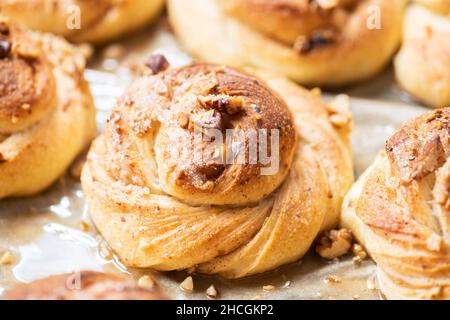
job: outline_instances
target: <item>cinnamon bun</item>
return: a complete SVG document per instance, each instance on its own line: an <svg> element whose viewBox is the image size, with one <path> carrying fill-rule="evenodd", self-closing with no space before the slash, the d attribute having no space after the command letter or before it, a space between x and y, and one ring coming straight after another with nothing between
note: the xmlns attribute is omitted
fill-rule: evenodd
<svg viewBox="0 0 450 320"><path fill-rule="evenodd" d="M237 278L266 271L302 258L320 231L336 226L343 197L353 180L348 134L351 126L351 118L343 100L328 106L323 105L317 92L311 93L283 78L259 71L249 73L218 65L197 63L178 69L171 69L138 79L119 100L106 125L104 133L94 142L82 173L82 183L92 218L102 235L127 266L168 270L189 269L208 274L218 274L227 278Z"/></svg>
<svg viewBox="0 0 450 320"><path fill-rule="evenodd" d="M66 169L82 149L86 147L95 134L95 110L87 84L83 77L84 67L84 57L63 40L51 35L35 33L11 23L6 19L0 17L0 188L0 197L31 195L44 189L54 182Z"/></svg>
<svg viewBox="0 0 450 320"><path fill-rule="evenodd" d="M407 12L404 24L403 44L400 51L395 60L395 68L397 80L402 88L420 101L429 106L437 108L450 106L450 14L449 16L450 1L430 1L417 1L426 5L426 7L417 4L410 7Z"/></svg>
<svg viewBox="0 0 450 320"><path fill-rule="evenodd" d="M341 86L361 81L371 77L388 64L400 43L402 19L406 0L222 0L168 0L169 17L175 32L184 46L196 56L211 62L230 64L236 66L250 65L276 71L304 85L325 86Z"/></svg>
<svg viewBox="0 0 450 320"><path fill-rule="evenodd" d="M384 150L379 155L374 163L351 189L344 202L342 220L343 226L350 228L378 265L378 278L381 291L390 299L450 299L450 151L449 147L450 117L450 109L446 108L427 113L406 123L389 139Z"/></svg>
<svg viewBox="0 0 450 320"><path fill-rule="evenodd" d="M83 271L79 273L66 274L51 276L47 278L34 281L28 284L21 284L7 292L5 299L8 300L162 300L166 298L155 288L147 288L143 286L139 286L132 281L124 279L118 276L91 271Z"/></svg>
<svg viewBox="0 0 450 320"><path fill-rule="evenodd" d="M74 42L81 42L100 43L108 41L140 28L152 21L162 9L165 0L60 0L0 0L0 12L5 15L35 30L61 35Z"/></svg>

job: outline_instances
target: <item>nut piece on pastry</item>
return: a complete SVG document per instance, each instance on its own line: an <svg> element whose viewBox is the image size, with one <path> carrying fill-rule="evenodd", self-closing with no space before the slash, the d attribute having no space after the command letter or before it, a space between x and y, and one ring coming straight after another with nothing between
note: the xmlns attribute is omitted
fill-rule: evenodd
<svg viewBox="0 0 450 320"><path fill-rule="evenodd" d="M162 9L165 0L49 0L45 1L39 0L0 0L0 11L14 20L25 24L32 29L61 35L74 42L82 42L101 43L106 42L142 27L151 22Z"/></svg>
<svg viewBox="0 0 450 320"><path fill-rule="evenodd" d="M388 140L385 151L381 152L374 163L351 189L344 202L342 220L343 226L352 230L353 234L361 242L378 265L378 278L381 291L390 299L450 299L450 151L449 147L450 117L450 108L430 112L408 122Z"/></svg>
<svg viewBox="0 0 450 320"><path fill-rule="evenodd" d="M0 18L0 186L0 198L11 196L25 196L39 192L51 185L69 166L78 153L88 145L95 135L95 111L89 89L83 77L84 67L84 58L71 46L63 40L51 35L35 33L11 23L4 18Z"/></svg>
<svg viewBox="0 0 450 320"><path fill-rule="evenodd" d="M362 81L378 73L388 63L400 44L402 22L406 0L232 0L169 0L168 4L170 20L176 34L185 47L195 55L207 61L238 66L249 65L267 69L271 69L304 85L334 87Z"/></svg>
<svg viewBox="0 0 450 320"><path fill-rule="evenodd" d="M166 299L158 290L136 285L134 281L124 279L118 276L92 271L83 271L79 273L65 274L53 276L43 279L37 280L28 284L21 284L10 290L5 297L6 300L161 300Z"/></svg>
<svg viewBox="0 0 450 320"><path fill-rule="evenodd" d="M177 69L170 69L137 80L118 101L101 136L92 144L82 175L82 184L93 220L103 236L127 266L171 270L189 269L208 274L217 274L229 278L237 278L266 271L297 260L305 254L320 231L334 227L337 223L343 197L353 181L348 135L352 120L346 110L324 107L316 90L312 93L283 78L259 71L248 73L224 66L197 63ZM273 161L259 157L251 161L254 150L265 151L265 146ZM348 120L335 128L329 119L339 113Z"/></svg>
<svg viewBox="0 0 450 320"><path fill-rule="evenodd" d="M428 106L437 108L450 106L450 17L449 13L450 1L420 1L420 2L429 4L428 8L435 8L430 4L437 3L446 3L447 9L447 14L441 14L442 11L432 11L420 5L412 5L407 12L404 24L404 42L400 51L395 60L395 70L397 79L401 87L413 96Z"/></svg>

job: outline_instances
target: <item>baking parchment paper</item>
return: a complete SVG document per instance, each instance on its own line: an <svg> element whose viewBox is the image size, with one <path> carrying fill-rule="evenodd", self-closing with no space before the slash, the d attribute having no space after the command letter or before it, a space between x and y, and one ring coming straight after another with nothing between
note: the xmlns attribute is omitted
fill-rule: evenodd
<svg viewBox="0 0 450 320"><path fill-rule="evenodd" d="M244 279L231 281L209 276L193 275L195 291L189 294L179 288L179 284L187 275L183 272L160 273L149 270L131 270L122 265L96 231L90 220L79 182L68 173L48 190L31 198L2 200L0 204L0 254L7 251L13 253L14 261L11 266L0 266L0 296L10 287L20 282L27 282L54 274L91 270L117 273L137 279L144 274L152 275L166 294L172 299L207 299L205 291L212 284L218 289L220 299L377 299L381 297L376 287L375 278L376 267L369 258L359 266L352 264L351 255L334 261L325 261L312 252L298 262L264 274ZM115 101L151 53L163 53L174 67L188 63L191 59L179 46L170 31L167 22L164 18L156 27L150 28L128 39L101 49L89 66L86 77L90 83L98 111L97 119L100 130ZM388 70L369 83L341 91L351 95L351 107L354 118L354 130L352 135L355 169L356 175L360 175L373 160L388 138L401 123L426 111L427 109L413 105L394 83L392 73ZM330 276L334 276L341 281L336 283L325 281ZM264 291L262 286L275 286L273 291ZM325 98L332 98L334 93L328 93ZM76 171L77 161L71 169Z"/></svg>

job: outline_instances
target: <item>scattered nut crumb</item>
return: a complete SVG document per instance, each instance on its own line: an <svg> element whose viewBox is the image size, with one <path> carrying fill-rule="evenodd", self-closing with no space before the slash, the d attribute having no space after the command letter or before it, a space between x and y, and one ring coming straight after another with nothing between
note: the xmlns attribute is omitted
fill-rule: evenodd
<svg viewBox="0 0 450 320"><path fill-rule="evenodd" d="M255 296L250 300L263 300L263 297L259 295L257 295Z"/></svg>
<svg viewBox="0 0 450 320"><path fill-rule="evenodd" d="M194 284L192 276L188 276L184 281L180 283L180 288L185 291L192 292L194 289Z"/></svg>
<svg viewBox="0 0 450 320"><path fill-rule="evenodd" d="M275 286L271 285L265 285L264 287L263 285L263 290L269 292L274 290L275 288Z"/></svg>
<svg viewBox="0 0 450 320"><path fill-rule="evenodd" d="M10 253L12 252L6 251L2 256L0 260L0 265L10 265L14 263L14 256Z"/></svg>
<svg viewBox="0 0 450 320"><path fill-rule="evenodd" d="M154 280L151 276L147 275L144 275L138 279L138 286L142 288L148 289L152 289L154 288L156 284Z"/></svg>
<svg viewBox="0 0 450 320"><path fill-rule="evenodd" d="M363 260L367 258L367 253L361 245L355 243L352 247L352 251L355 256L361 260Z"/></svg>
<svg viewBox="0 0 450 320"><path fill-rule="evenodd" d="M88 232L90 230L90 226L88 222L84 220L81 220L80 225L80 229L85 232Z"/></svg>
<svg viewBox="0 0 450 320"><path fill-rule="evenodd" d="M316 252L322 257L328 259L333 259L341 256L347 253L351 247L352 238L351 231L343 228L339 230L332 230L326 233L320 238L319 243L316 247Z"/></svg>
<svg viewBox="0 0 450 320"><path fill-rule="evenodd" d="M284 285L284 288L287 288L291 286L291 281L286 281Z"/></svg>
<svg viewBox="0 0 450 320"><path fill-rule="evenodd" d="M206 290L206 294L208 298L217 298L218 296L218 292L214 285L212 285Z"/></svg>
<svg viewBox="0 0 450 320"><path fill-rule="evenodd" d="M353 296L353 300L357 300L361 298L360 297L358 294L356 294Z"/></svg>
<svg viewBox="0 0 450 320"><path fill-rule="evenodd" d="M324 281L326 283L341 283L342 281L343 280L339 277L335 275L330 275L326 277Z"/></svg>

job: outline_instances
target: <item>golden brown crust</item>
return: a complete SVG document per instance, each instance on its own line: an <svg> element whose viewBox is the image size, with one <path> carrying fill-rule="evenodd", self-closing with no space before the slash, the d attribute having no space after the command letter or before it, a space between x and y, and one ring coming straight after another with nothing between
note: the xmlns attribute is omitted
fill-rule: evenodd
<svg viewBox="0 0 450 320"><path fill-rule="evenodd" d="M421 116L408 122L387 142L386 149L352 189L345 200L342 219L344 226L349 227L357 237L365 246L378 265L380 286L384 294L393 299L402 298L450 299L450 217L448 204L449 192L448 186L450 157L448 146L450 127L450 109L441 109Z"/></svg>
<svg viewBox="0 0 450 320"><path fill-rule="evenodd" d="M428 106L436 108L446 107L450 106L450 74L448 71L450 67L450 16L432 12L424 7L417 5L411 5L408 10L405 19L403 36L404 38L402 47L395 60L395 66L396 76L400 86L413 96Z"/></svg>
<svg viewBox="0 0 450 320"><path fill-rule="evenodd" d="M0 0L0 10L2 14L26 25L32 29L62 35L74 42L88 42L99 43L107 41L139 28L148 23L158 14L163 5L163 0L71 0L67 1L57 0L44 1L38 0ZM39 19L36 19L36 14L39 14Z"/></svg>
<svg viewBox="0 0 450 320"><path fill-rule="evenodd" d="M336 223L342 198L352 181L352 173L348 142L348 134L351 122L344 110L326 110L317 96L284 79L262 72L245 73L232 68L206 64L195 64L138 80L119 101L105 129L105 133L94 142L82 175L82 183L94 222L102 234L126 265L167 270L194 268L203 273L216 273L229 278L237 278L265 271L296 260L305 253L320 230L332 227ZM165 155L168 150L180 150L187 145L197 120L207 127L221 128L280 129L280 169L272 175L260 175L261 164L245 162L239 165L235 160L220 167L210 167L208 162L199 164L192 161L192 153L172 158ZM346 121L337 130L330 122L330 114L346 117Z"/></svg>
<svg viewBox="0 0 450 320"><path fill-rule="evenodd" d="M0 181L0 197L28 195L38 192L47 187L61 175L80 151L85 147L95 134L95 110L87 84L83 77L84 67L84 58L63 40L49 35L37 34L11 23L7 19L1 18L0 25L2 32L0 36L0 45L10 47L0 60L1 95L0 100L0 173L2 177Z"/></svg>
<svg viewBox="0 0 450 320"><path fill-rule="evenodd" d="M118 276L91 271L83 271L78 274L76 273L51 276L47 278L34 281L30 283L19 285L7 292L5 299L8 300L161 300L166 299L158 290L140 287L132 281L124 279Z"/></svg>
<svg viewBox="0 0 450 320"><path fill-rule="evenodd" d="M239 66L251 65L262 68L272 69L303 84L321 86L341 86L366 79L377 73L387 64L399 45L401 33L401 24L406 0L322 1L261 0L230 1L199 0L194 3L188 3L182 0L170 0L168 4L170 18L175 32L183 44L195 55L208 61Z"/></svg>

